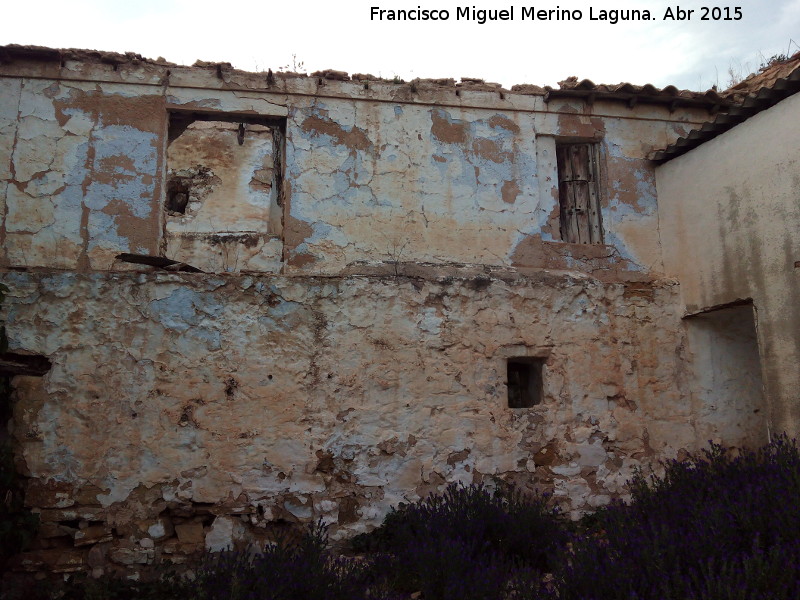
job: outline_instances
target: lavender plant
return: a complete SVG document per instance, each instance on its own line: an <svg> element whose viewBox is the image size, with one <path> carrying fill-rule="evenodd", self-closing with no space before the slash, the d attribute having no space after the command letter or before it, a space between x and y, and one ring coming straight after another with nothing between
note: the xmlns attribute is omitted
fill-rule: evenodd
<svg viewBox="0 0 800 600"><path fill-rule="evenodd" d="M666 463L663 477L637 475L631 483L632 501L628 506L616 502L594 516L594 529L574 537L571 551L561 563L557 583L559 599L651 599L800 598L800 512L796 509L800 494L800 454L794 441L783 436L761 449L732 458L718 444L684 462L673 461Z"/></svg>
<svg viewBox="0 0 800 600"><path fill-rule="evenodd" d="M540 574L549 568L549 562L566 539L566 532L560 525L557 512L549 508L545 498L525 495L513 488L502 486L494 492L481 485L464 486L452 484L441 494L432 495L414 504L400 506L389 514L380 528L356 540L355 547L388 553L390 558L382 563L385 577L392 588L404 592L422 591L425 600L490 600L507 598L523 583L527 593L541 581Z"/></svg>
<svg viewBox="0 0 800 600"><path fill-rule="evenodd" d="M292 542L287 538L268 546L262 553L223 552L209 556L197 573L195 598L207 600L357 600L364 597L365 589L363 568L351 561L333 556L329 552L326 528L317 522L298 542Z"/></svg>
<svg viewBox="0 0 800 600"><path fill-rule="evenodd" d="M116 580L84 581L84 585L67 590L60 597L68 599L116 598L226 600L407 600L411 597L438 600L800 600L800 454L794 441L783 436L761 449L732 457L717 445L686 461L665 463L663 477L637 475L630 483L633 500L627 504L616 502L592 515L576 528L549 507L546 498L525 495L509 487L450 486L443 492L393 510L378 529L354 540L353 546L368 555L357 561L333 555L328 547L326 529L317 523L299 541L286 538L256 554L230 552L208 555L193 580L167 574L151 583ZM40 597L27 591L25 598ZM0 594L10 599L21 596Z"/></svg>

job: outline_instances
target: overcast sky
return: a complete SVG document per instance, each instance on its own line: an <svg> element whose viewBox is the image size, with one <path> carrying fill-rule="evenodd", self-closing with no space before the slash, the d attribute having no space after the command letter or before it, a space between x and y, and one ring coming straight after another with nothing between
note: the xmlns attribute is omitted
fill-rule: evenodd
<svg viewBox="0 0 800 600"><path fill-rule="evenodd" d="M458 2L450 0L216 0L13 0L4 4L0 42L135 52L151 58L162 57L181 64L191 64L197 59L228 62L243 70L263 70L299 66L309 72L326 68L391 77L477 77L509 86L518 83L553 85L572 74L599 83L628 82L704 90L714 84L727 87L730 69L740 76L757 70L761 63L773 55L800 51L800 0L732 0L731 4L693 1L672 3L662 0L609 0L518 3L493 0ZM448 21L371 21L371 7L387 9L449 10ZM514 20L480 23L456 18L457 6L491 10L514 8ZM590 6L595 17L603 10L648 9L653 20L611 23L590 20ZM522 20L522 8L581 10L582 20ZM741 7L742 19L727 21L701 20L703 6L723 8L718 15L736 17L735 7ZM667 7L695 10L688 21L663 20Z"/></svg>

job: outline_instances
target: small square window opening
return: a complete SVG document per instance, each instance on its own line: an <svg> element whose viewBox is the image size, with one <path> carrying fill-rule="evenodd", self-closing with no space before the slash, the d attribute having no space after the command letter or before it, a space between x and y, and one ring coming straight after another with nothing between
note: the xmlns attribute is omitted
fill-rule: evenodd
<svg viewBox="0 0 800 600"><path fill-rule="evenodd" d="M507 359L507 378L508 404L509 408L528 408L540 404L543 396L543 370L544 358L520 357Z"/></svg>
<svg viewBox="0 0 800 600"><path fill-rule="evenodd" d="M562 241L585 244L603 244L601 217L599 206L599 169L598 164L599 146L595 143L556 143L560 212L560 229Z"/></svg>

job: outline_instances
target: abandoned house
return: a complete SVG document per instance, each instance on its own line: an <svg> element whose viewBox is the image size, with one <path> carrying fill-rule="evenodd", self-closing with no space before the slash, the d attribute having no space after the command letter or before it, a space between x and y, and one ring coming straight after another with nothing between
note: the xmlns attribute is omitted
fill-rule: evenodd
<svg viewBox="0 0 800 600"><path fill-rule="evenodd" d="M623 495L634 468L699 450L711 439L727 446L757 446L778 432L800 430L800 280L800 68L797 54L721 94L567 80L555 89L522 84L510 90L478 80L416 80L407 84L332 71L306 74L237 72L224 62L181 66L136 55L14 46L0 47L0 255L8 345L3 369L14 376L13 417L8 425L18 471L27 478L26 503L41 517L38 539L16 568L57 572L135 570L160 559L183 563L199 552L264 541L275 523L324 520L335 540L372 528L397 503L415 500L451 482L507 481L549 492L575 516Z"/></svg>

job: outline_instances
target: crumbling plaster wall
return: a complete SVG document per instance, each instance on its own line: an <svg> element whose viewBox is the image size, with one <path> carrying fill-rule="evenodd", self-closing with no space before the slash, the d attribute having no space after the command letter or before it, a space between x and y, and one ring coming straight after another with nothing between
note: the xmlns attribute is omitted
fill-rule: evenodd
<svg viewBox="0 0 800 600"><path fill-rule="evenodd" d="M255 74L148 64L106 65L68 60L60 67L22 61L0 66L4 106L2 123L8 171L3 173L5 264L88 270L120 268L113 258L123 252L202 258L203 246L194 244L188 233L163 239L167 127L170 110L286 119L284 205L279 215L270 214L262 239L224 250L226 256L239 250L243 260L216 260L209 270L259 271L336 274L366 262L448 262L578 270L606 278L645 278L662 271L652 165L644 158L652 149L666 145L709 116L701 109L687 109L673 115L666 107L558 100L546 104L541 96L461 89L421 82L403 85L287 78L268 84ZM556 139L598 140L602 156L601 204L606 244L593 247L560 243L555 148Z"/></svg>
<svg viewBox="0 0 800 600"><path fill-rule="evenodd" d="M605 102L586 114L567 102L548 107L538 98L528 111L462 107L443 97L439 106L357 101L316 101L290 110L287 140L287 179L290 187L286 234L287 270L334 273L357 261L455 262L582 270L601 275L610 271L627 272L627 276L662 271L653 167L645 157L655 146L679 135L684 125L665 122L665 109L645 108L634 113ZM595 247L560 243L555 140L594 140L601 144L602 168L601 203L606 245Z"/></svg>
<svg viewBox="0 0 800 600"><path fill-rule="evenodd" d="M3 198L3 256L5 264L59 268L107 269L121 250L156 255L160 238L159 223L161 204L162 133L166 123L163 98L151 89L129 85L55 81L44 79L6 79L2 80L3 106Z"/></svg>
<svg viewBox="0 0 800 600"><path fill-rule="evenodd" d="M756 308L758 336L770 429L774 432L787 431L795 435L800 429L800 373L796 367L800 358L800 275L797 236L800 226L800 94L795 94L721 135L658 168L659 210L666 271L681 280L681 296L686 312L692 313L750 298Z"/></svg>
<svg viewBox="0 0 800 600"><path fill-rule="evenodd" d="M79 547L66 554L85 567L87 551L98 543L111 561L124 564L134 550L142 559L155 540L159 553L189 553L218 542L219 528L237 525L223 542L258 538L272 521L321 519L332 524L335 537L377 524L391 505L417 499L447 481L485 481L495 476L552 491L568 510L584 511L620 495L634 467L695 449L699 443L684 380L683 344L674 283L610 284L565 274L455 273L450 270L416 278L372 277L323 278L132 274L56 274L7 273L2 280L11 290L7 322L12 349L34 350L49 355L54 366L44 378L19 377L12 430L19 447L19 468L31 481L28 499L47 522L40 549ZM510 356L546 356L544 402L530 409L507 408L505 361ZM191 543L174 531L192 527ZM48 554L27 556L31 569Z"/></svg>
<svg viewBox="0 0 800 600"><path fill-rule="evenodd" d="M677 284L662 275L652 164L643 158L709 116L702 111L563 100L429 84L358 83L309 78L268 78L221 69L138 64L99 64L68 60L57 66L33 61L0 65L0 91L12 101L0 103L2 177L4 265L28 272L5 272L2 278L11 291L5 305L11 349L47 355L54 365L44 378L17 377L13 428L20 470L30 477L27 500L46 524L23 567L68 570L136 565L264 538L275 523L324 519L338 538L378 523L391 505L423 496L450 481L483 481L495 476L551 491L575 515L621 494L634 467L694 450L726 423L700 424L691 404ZM171 253L164 205L169 111L266 117L285 123L285 171L281 223L270 214L263 233L281 231L279 256L272 242L246 250L234 269L203 264L208 270L256 272L188 275L155 274L113 260L118 252ZM601 199L606 245L591 246L560 243L555 145L557 140L598 140L601 154ZM528 410L507 408L506 360L513 357L544 357L544 401ZM202 245L174 258L203 257Z"/></svg>

